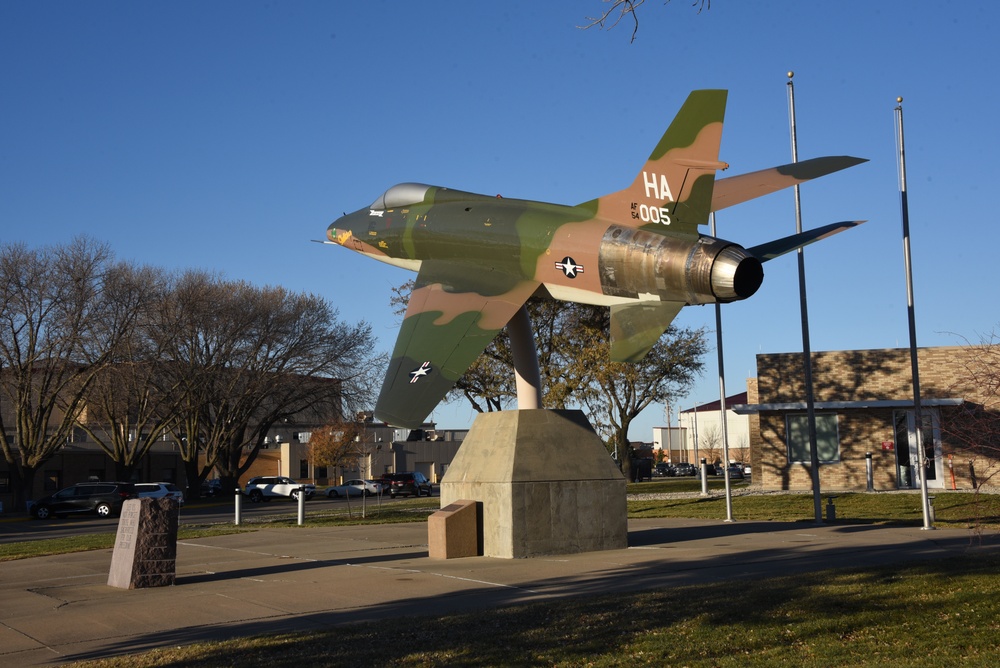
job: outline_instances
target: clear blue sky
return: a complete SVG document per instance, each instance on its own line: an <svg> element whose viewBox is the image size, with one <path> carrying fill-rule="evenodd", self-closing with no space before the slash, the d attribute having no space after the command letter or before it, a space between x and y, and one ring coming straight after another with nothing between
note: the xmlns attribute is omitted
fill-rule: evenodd
<svg viewBox="0 0 1000 668"><path fill-rule="evenodd" d="M471 2L235 2L0 2L0 227L2 239L36 246L65 242L81 232L110 243L119 258L166 267L210 269L232 278L318 293L337 305L344 320L372 322L381 350L391 350L398 324L388 308L390 289L412 275L334 247L315 244L333 218L366 205L392 183L417 181L477 192L574 204L628 185L691 88L727 88L730 92L721 157L735 174L790 162L786 72L794 69L800 159L846 153L872 161L802 187L804 227L863 218L869 223L806 249L812 349L907 347L908 334L893 112L896 97L903 95L918 341L922 346L963 344L998 325L997 262L998 101L995 42L1000 3L968 0L802 2L797 0L716 0L701 14L686 0L643 5L635 43L628 19L612 31L578 29L605 6L598 0ZM792 255L768 263L763 288L749 301L722 307L727 394L743 391L758 353L802 350L796 260ZM794 232L794 196L788 191L719 212L719 236L750 246ZM719 399L715 351L685 406ZM468 427L473 413L457 404L439 407L433 416L441 427ZM685 308L677 324L715 328L714 307ZM646 411L629 436L651 441L651 427L665 423L662 406Z"/></svg>

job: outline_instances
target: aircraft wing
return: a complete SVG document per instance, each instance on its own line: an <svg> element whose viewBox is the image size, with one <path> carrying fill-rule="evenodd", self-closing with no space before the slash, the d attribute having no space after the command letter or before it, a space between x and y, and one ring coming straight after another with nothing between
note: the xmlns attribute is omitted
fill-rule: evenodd
<svg viewBox="0 0 1000 668"><path fill-rule="evenodd" d="M391 425L408 428L417 428L469 367L540 285L538 282L518 279L502 273L474 267L457 267L451 262L425 260L418 274L375 409L375 417Z"/></svg>
<svg viewBox="0 0 1000 668"><path fill-rule="evenodd" d="M812 159L749 173L716 180L713 192L711 210L716 211L828 174L865 162L867 159L845 156L831 156Z"/></svg>

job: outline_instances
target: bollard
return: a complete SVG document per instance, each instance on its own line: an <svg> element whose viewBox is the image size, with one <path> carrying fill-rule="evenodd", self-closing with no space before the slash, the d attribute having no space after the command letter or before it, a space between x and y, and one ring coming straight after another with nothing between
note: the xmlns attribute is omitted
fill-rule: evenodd
<svg viewBox="0 0 1000 668"><path fill-rule="evenodd" d="M235 490L235 497L234 502L235 510L235 514L234 525L241 525L241 517L242 495L241 491L238 486Z"/></svg>
<svg viewBox="0 0 1000 668"><path fill-rule="evenodd" d="M828 503L826 507L826 518L828 522L832 522L836 521L836 508L833 502L836 496L829 496L828 499Z"/></svg>
<svg viewBox="0 0 1000 668"><path fill-rule="evenodd" d="M935 497L931 495L928 495L928 514L930 523L933 524L936 522L936 514L934 506L934 501Z"/></svg>
<svg viewBox="0 0 1000 668"><path fill-rule="evenodd" d="M701 470L702 490L700 496L703 497L708 497L707 465L706 458L701 458Z"/></svg>
<svg viewBox="0 0 1000 668"><path fill-rule="evenodd" d="M302 526L304 523L304 519L305 513L304 509L305 499L305 486L298 488L297 502L298 504L298 514L297 521L299 526Z"/></svg>
<svg viewBox="0 0 1000 668"><path fill-rule="evenodd" d="M874 491L873 470L872 452L867 452L865 456L866 458L867 489L868 493Z"/></svg>

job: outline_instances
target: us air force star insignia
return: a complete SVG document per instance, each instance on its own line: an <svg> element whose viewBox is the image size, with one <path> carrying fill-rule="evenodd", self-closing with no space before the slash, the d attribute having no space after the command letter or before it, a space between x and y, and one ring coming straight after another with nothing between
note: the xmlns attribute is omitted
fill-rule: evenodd
<svg viewBox="0 0 1000 668"><path fill-rule="evenodd" d="M556 268L563 271L566 276L570 278L576 278L577 274L584 272L584 266L576 264L572 257L567 256L560 262L555 263Z"/></svg>
<svg viewBox="0 0 1000 668"><path fill-rule="evenodd" d="M411 377L410 384L415 383L419 379L428 375L432 371L431 366L429 361L423 363L420 367L408 373Z"/></svg>

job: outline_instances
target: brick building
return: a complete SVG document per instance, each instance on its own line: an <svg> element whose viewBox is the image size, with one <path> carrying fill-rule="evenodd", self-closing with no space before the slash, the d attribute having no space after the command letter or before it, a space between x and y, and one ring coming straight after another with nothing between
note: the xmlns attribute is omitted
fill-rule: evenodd
<svg viewBox="0 0 1000 668"><path fill-rule="evenodd" d="M866 453L871 453L875 491L919 487L915 469L919 464L909 349L813 352L814 403L822 490L865 490L867 486ZM801 352L757 355L757 378L748 380L748 403L736 410L750 415L750 439L753 456L753 478L766 489L811 490L809 443ZM918 348L924 447L929 489L972 489L998 469L998 461L969 451L948 434L947 423L963 407L992 401L971 379L967 369L973 352L963 347Z"/></svg>

